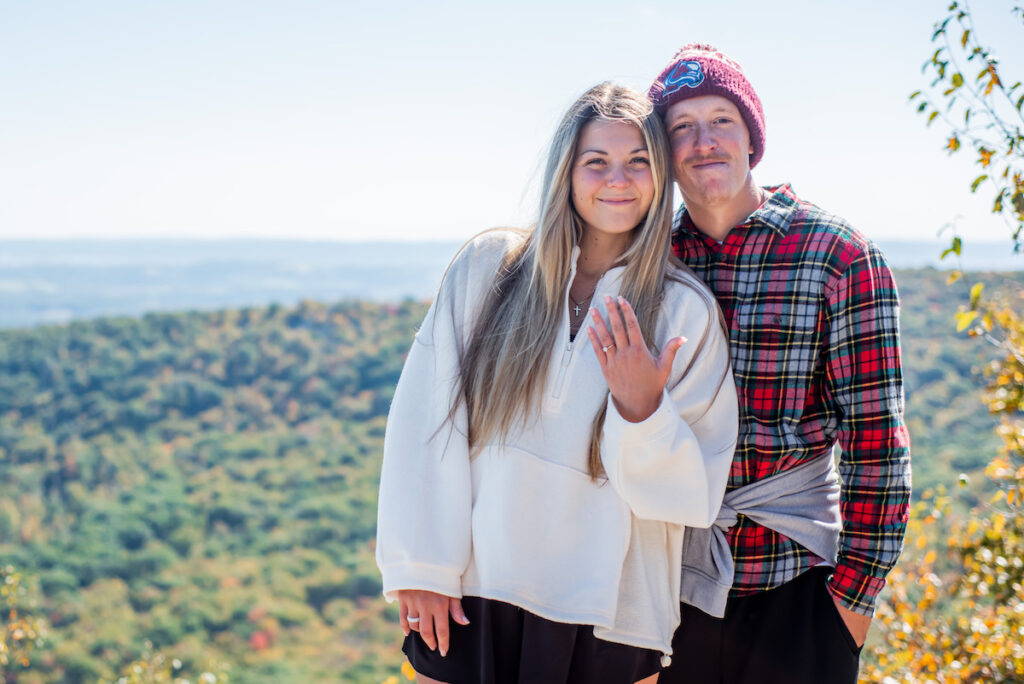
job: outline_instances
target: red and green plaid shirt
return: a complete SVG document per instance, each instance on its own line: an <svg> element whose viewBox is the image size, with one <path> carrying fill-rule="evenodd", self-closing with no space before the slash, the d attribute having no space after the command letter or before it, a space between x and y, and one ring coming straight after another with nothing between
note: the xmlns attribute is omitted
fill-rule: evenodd
<svg viewBox="0 0 1024 684"><path fill-rule="evenodd" d="M910 473L909 437L904 422L897 291L890 271L879 249L841 219L797 198L788 185L767 189L771 196L742 224L733 229L721 244L696 229L684 207L677 216L673 244L675 253L701 277L715 293L728 323L733 369L740 405L740 431L728 486L731 490L815 459L831 457L834 444L840 444L841 510L843 525L837 566L830 587L844 605L862 614L871 614L876 598L901 551L909 509ZM731 596L743 596L782 585L823 560L791 540L742 516L727 535L735 558L735 577Z"/></svg>

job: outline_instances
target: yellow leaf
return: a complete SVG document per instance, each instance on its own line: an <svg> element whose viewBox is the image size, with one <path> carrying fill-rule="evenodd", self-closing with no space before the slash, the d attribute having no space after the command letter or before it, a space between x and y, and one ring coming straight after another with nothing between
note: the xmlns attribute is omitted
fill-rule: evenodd
<svg viewBox="0 0 1024 684"><path fill-rule="evenodd" d="M925 557L925 563L930 565L934 563L936 559L937 555L934 550L929 550Z"/></svg>
<svg viewBox="0 0 1024 684"><path fill-rule="evenodd" d="M976 308L982 292L984 285L984 283L979 282L972 286L970 293L970 304L972 308Z"/></svg>
<svg viewBox="0 0 1024 684"><path fill-rule="evenodd" d="M401 670L406 679L410 681L414 681L416 677L416 673L414 669L408 661L404 661L402 665Z"/></svg>
<svg viewBox="0 0 1024 684"><path fill-rule="evenodd" d="M957 331L961 332L970 326L979 313L976 311L964 311L956 313Z"/></svg>

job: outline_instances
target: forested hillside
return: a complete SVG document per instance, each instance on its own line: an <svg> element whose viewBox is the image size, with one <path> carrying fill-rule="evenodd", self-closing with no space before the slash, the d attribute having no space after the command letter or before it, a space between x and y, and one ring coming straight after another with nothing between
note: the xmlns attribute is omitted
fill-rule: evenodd
<svg viewBox="0 0 1024 684"><path fill-rule="evenodd" d="M0 559L38 577L52 629L49 644L38 658L42 681L75 683L114 678L121 665L141 653L145 640L187 662L228 661L233 682L336 681L370 681L395 668L397 633L388 620L373 559L376 489L385 416L406 348L425 309L422 304L376 305L347 302L332 307L311 303L292 309L274 307L207 314L152 315L137 319L112 319L0 334Z"/></svg>
<svg viewBox="0 0 1024 684"><path fill-rule="evenodd" d="M379 682L397 673L401 658L395 611L384 604L373 559L376 489L386 413L403 357L426 306L409 302L389 305L349 302L107 319L0 333L0 565L9 564L39 581L39 614L50 623L48 638L13 682L77 682L112 680L151 643L154 651L179 659L192 670L223 664L233 682ZM922 269L897 273L902 293L904 349L916 487L955 481L959 472L981 469L996 443L972 373L983 365L986 346L952 330L958 291L945 285L946 273Z"/></svg>

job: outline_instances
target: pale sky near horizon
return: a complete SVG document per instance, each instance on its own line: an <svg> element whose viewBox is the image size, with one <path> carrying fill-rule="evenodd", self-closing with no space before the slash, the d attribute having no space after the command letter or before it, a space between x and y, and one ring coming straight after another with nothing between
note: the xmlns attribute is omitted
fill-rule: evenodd
<svg viewBox="0 0 1024 684"><path fill-rule="evenodd" d="M644 89L683 42L708 41L740 61L765 105L766 155L753 174L760 184L790 181L800 195L844 217L876 240L929 239L958 214L961 233L983 240L1005 239L1007 227L988 214L989 195L972 196L967 186L979 172L968 153L947 157L942 126L927 128L906 97L927 82L920 65L932 54L931 25L944 15L948 0L892 2L637 2L385 2L194 0L62 2L0 0L0 239L103 237L271 237L344 240L456 240L495 225L527 225L535 212L534 191L547 141L561 113L584 89L607 78ZM1024 78L1023 29L1006 0L972 3L981 40L999 52L1005 74Z"/></svg>

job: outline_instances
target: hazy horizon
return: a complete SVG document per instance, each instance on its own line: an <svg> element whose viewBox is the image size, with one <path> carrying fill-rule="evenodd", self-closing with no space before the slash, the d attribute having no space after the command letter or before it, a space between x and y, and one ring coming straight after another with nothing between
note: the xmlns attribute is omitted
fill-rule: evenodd
<svg viewBox="0 0 1024 684"><path fill-rule="evenodd" d="M62 323L108 315L136 316L154 312L219 309L295 303L303 299L326 301L355 298L382 301L431 298L461 241L307 241L276 239L232 238L224 239L101 239L0 241L0 328L19 328L48 323ZM894 269L935 268L945 270L960 267L970 271L1024 271L1024 257L1012 254L1006 243L965 240L962 259L938 260L948 241L934 239L930 241L877 241Z"/></svg>

